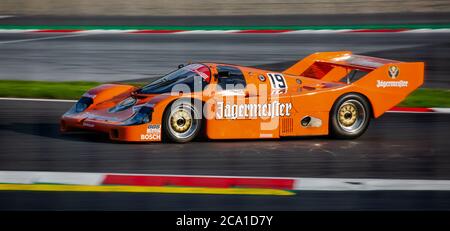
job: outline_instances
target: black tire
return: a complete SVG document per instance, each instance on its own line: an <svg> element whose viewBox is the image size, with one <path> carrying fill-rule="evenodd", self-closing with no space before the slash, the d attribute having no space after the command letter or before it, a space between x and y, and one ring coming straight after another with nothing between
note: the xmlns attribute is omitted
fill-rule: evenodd
<svg viewBox="0 0 450 231"><path fill-rule="evenodd" d="M336 138L341 139L354 139L360 136L365 132L369 125L372 114L370 105L367 99L362 95L353 93L349 93L338 98L334 104L330 112L330 121L329 125L330 135Z"/></svg>
<svg viewBox="0 0 450 231"><path fill-rule="evenodd" d="M183 99L175 101L167 107L164 113L163 118L163 130L164 138L168 141L180 143L184 143L193 140L197 136L201 129L202 125L202 112L201 103L194 103L194 100L186 99Z"/></svg>

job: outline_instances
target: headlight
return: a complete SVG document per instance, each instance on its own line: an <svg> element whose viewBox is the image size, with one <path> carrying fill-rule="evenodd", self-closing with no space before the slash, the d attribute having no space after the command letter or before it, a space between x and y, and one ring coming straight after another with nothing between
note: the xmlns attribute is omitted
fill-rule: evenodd
<svg viewBox="0 0 450 231"><path fill-rule="evenodd" d="M143 106L143 107L140 108L138 112L133 115L133 116L123 122L123 125L127 125L125 126L132 125L136 125L143 124L151 122L152 118L153 108Z"/></svg>
<svg viewBox="0 0 450 231"><path fill-rule="evenodd" d="M93 102L92 98L87 97L83 97L76 103L75 108L75 112L78 113L82 112L92 104Z"/></svg>
<svg viewBox="0 0 450 231"><path fill-rule="evenodd" d="M82 112L88 108L93 102L93 99L88 97L83 97L79 99L76 104L72 106L64 115L69 115Z"/></svg>

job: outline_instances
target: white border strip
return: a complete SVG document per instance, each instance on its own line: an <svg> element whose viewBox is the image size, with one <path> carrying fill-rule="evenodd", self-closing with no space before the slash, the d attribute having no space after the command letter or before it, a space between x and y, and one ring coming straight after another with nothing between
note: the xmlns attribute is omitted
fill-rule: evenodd
<svg viewBox="0 0 450 231"><path fill-rule="evenodd" d="M83 30L72 32L68 32L71 33L78 33L95 34L115 34L120 33L118 34L125 33L131 33L140 31L138 30L130 30L122 29L124 30L114 29L95 29L91 30ZM54 33L59 33L57 32L51 32ZM39 32L38 30L37 32Z"/></svg>
<svg viewBox="0 0 450 231"><path fill-rule="evenodd" d="M355 179L347 178L349 179L339 178L297 178L294 185L294 190L306 191L371 191L382 190L417 191L427 190L432 191L450 191L450 180L432 180L388 179Z"/></svg>
<svg viewBox="0 0 450 231"><path fill-rule="evenodd" d="M431 111L410 111L392 110L385 112L387 113L396 113L419 114L431 114L429 113L438 114L450 114L450 108L427 108L433 110Z"/></svg>
<svg viewBox="0 0 450 231"><path fill-rule="evenodd" d="M101 185L104 179L105 174L99 173L85 173L63 172L48 172L26 171L0 171L0 183L21 184L60 184L83 185Z"/></svg>
<svg viewBox="0 0 450 231"><path fill-rule="evenodd" d="M437 113L439 112L429 111L425 111L427 112L421 111L405 111L393 110L391 111L386 111L386 113L395 113L410 114L424 114Z"/></svg>
<svg viewBox="0 0 450 231"><path fill-rule="evenodd" d="M387 179L341 178L293 178L271 177L257 177L235 176L177 175L141 174L99 173L65 172L24 171L0 171L0 183L21 184L37 184L41 183L54 184L89 185L101 185L107 175L153 176L197 177L232 178L250 178L279 179L294 180L293 190L306 191L386 191L390 190L405 191L450 191L450 180L431 180L409 179Z"/></svg>
<svg viewBox="0 0 450 231"><path fill-rule="evenodd" d="M449 114L450 112L450 108L430 108L436 113L442 113Z"/></svg>
<svg viewBox="0 0 450 231"><path fill-rule="evenodd" d="M0 33L25 33L38 31L34 29L0 29Z"/></svg>
<svg viewBox="0 0 450 231"><path fill-rule="evenodd" d="M188 30L184 31L180 31L176 32L173 33L172 34L229 34L238 32L241 30ZM166 34L171 34L170 32Z"/></svg>
<svg viewBox="0 0 450 231"><path fill-rule="evenodd" d="M369 28L368 31L364 31L358 32L362 29L313 29L291 30L286 31L282 32L272 32L262 33L258 32L252 33L238 33L236 32L247 31L249 30L189 30L177 31L169 33L138 33L141 34L203 34L320 34L343 33L349 32L360 33L450 33L450 28L434 29L424 28L422 29L412 29L403 31L381 32L371 32ZM77 33L98 34L117 34L138 32L143 30L116 29L93 29L91 30L85 30L66 32L61 31L61 32L56 31L51 33ZM0 29L0 33L45 33L41 31L44 31L48 29Z"/></svg>
<svg viewBox="0 0 450 231"><path fill-rule="evenodd" d="M15 17L14 15L0 15L0 19L10 18Z"/></svg>

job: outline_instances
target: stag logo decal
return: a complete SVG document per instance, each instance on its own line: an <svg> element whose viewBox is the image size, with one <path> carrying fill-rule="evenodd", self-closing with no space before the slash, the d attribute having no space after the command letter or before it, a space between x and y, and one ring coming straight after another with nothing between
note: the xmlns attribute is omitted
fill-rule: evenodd
<svg viewBox="0 0 450 231"><path fill-rule="evenodd" d="M396 79L398 77L399 73L399 68L396 66L390 66L388 70L389 77L393 79Z"/></svg>

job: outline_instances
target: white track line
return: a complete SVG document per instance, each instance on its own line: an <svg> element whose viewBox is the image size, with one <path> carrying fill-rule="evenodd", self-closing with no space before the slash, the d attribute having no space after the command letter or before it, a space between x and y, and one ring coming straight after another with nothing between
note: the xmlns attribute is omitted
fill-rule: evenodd
<svg viewBox="0 0 450 231"><path fill-rule="evenodd" d="M4 100L19 101L32 101L49 102L77 102L77 100L73 100L55 99L47 99L29 98L8 98L0 97L0 100Z"/></svg>
<svg viewBox="0 0 450 231"><path fill-rule="evenodd" d="M188 30L184 31L181 31L173 33L174 34L229 34L234 33L240 31L238 30Z"/></svg>
<svg viewBox="0 0 450 231"><path fill-rule="evenodd" d="M25 171L0 171L0 183L25 184L35 184L39 183L56 184L62 184L85 185L101 185L104 179L105 174L99 173L85 173L63 172L47 172Z"/></svg>
<svg viewBox="0 0 450 231"><path fill-rule="evenodd" d="M284 32L280 32L283 34L321 34L338 33L342 33L351 31L353 30L347 29L342 29L330 30L326 29L312 30L306 29L304 30L296 30Z"/></svg>
<svg viewBox="0 0 450 231"><path fill-rule="evenodd" d="M386 111L386 113L400 113L415 114L422 114L426 113L424 114L433 113L439 113L437 112L429 112L413 111Z"/></svg>
<svg viewBox="0 0 450 231"><path fill-rule="evenodd" d="M95 29L91 30L83 30L74 32L70 32L70 33L87 34L114 34L131 33L139 31L137 30L126 30L108 29Z"/></svg>
<svg viewBox="0 0 450 231"><path fill-rule="evenodd" d="M347 29L302 29L289 31L284 32L264 33L262 34L323 34L342 33L355 31L356 33L359 30ZM171 33L137 33L140 34L148 35L157 34L173 34L171 35L183 34L241 34L235 32L246 31L244 30L187 30L183 31L178 31ZM91 30L84 30L69 32L54 32L57 33L84 34L126 34L135 32L139 32L140 30L114 29L93 29ZM450 33L450 28L434 29L422 28L424 29L414 29L402 31L388 32L358 32L360 33ZM41 29L0 29L0 33L28 33L32 32L37 33L41 33ZM261 34L256 32L257 33L241 33L244 34Z"/></svg>
<svg viewBox="0 0 450 231"><path fill-rule="evenodd" d="M415 29L403 31L397 32L398 33L449 33L450 31L450 29L445 28L441 29L429 29L425 28L423 29Z"/></svg>
<svg viewBox="0 0 450 231"><path fill-rule="evenodd" d="M33 29L0 29L0 33L25 33L34 32L37 30Z"/></svg>
<svg viewBox="0 0 450 231"><path fill-rule="evenodd" d="M27 39L14 40L6 41L1 41L0 44L7 44L25 42L30 42L44 40L58 39L62 38L73 37L86 36L91 34L88 33L78 33L74 34L68 34L56 36L46 37L37 38Z"/></svg>
<svg viewBox="0 0 450 231"><path fill-rule="evenodd" d="M432 108L432 110L433 110L437 113L446 113L446 114L450 113L450 108Z"/></svg>
<svg viewBox="0 0 450 231"><path fill-rule="evenodd" d="M0 15L0 19L11 18L12 17L16 17L13 15Z"/></svg>
<svg viewBox="0 0 450 231"><path fill-rule="evenodd" d="M388 111L385 113L401 113L406 114L404 113L411 114L431 114L429 113L436 114L450 114L450 108L430 108L434 111L425 112L419 111Z"/></svg>
<svg viewBox="0 0 450 231"><path fill-rule="evenodd" d="M400 179L351 179L329 178L299 178L295 181L294 190L302 191L306 190L311 191L364 191L387 190L415 191L419 190L442 191L450 191L450 180L422 180L410 179L406 180Z"/></svg>
<svg viewBox="0 0 450 231"><path fill-rule="evenodd" d="M59 184L92 185L101 185L106 176L111 174L116 175L151 176L201 177L228 178L261 178L294 180L293 190L306 191L375 191L379 190L384 191L390 190L407 191L421 191L425 190L432 191L450 191L450 180L432 180L410 179L380 179L336 178L291 178L269 177L224 176L186 175L167 175L145 174L95 173L69 172L53 172L31 171L0 171L0 183L23 184L48 183Z"/></svg>

